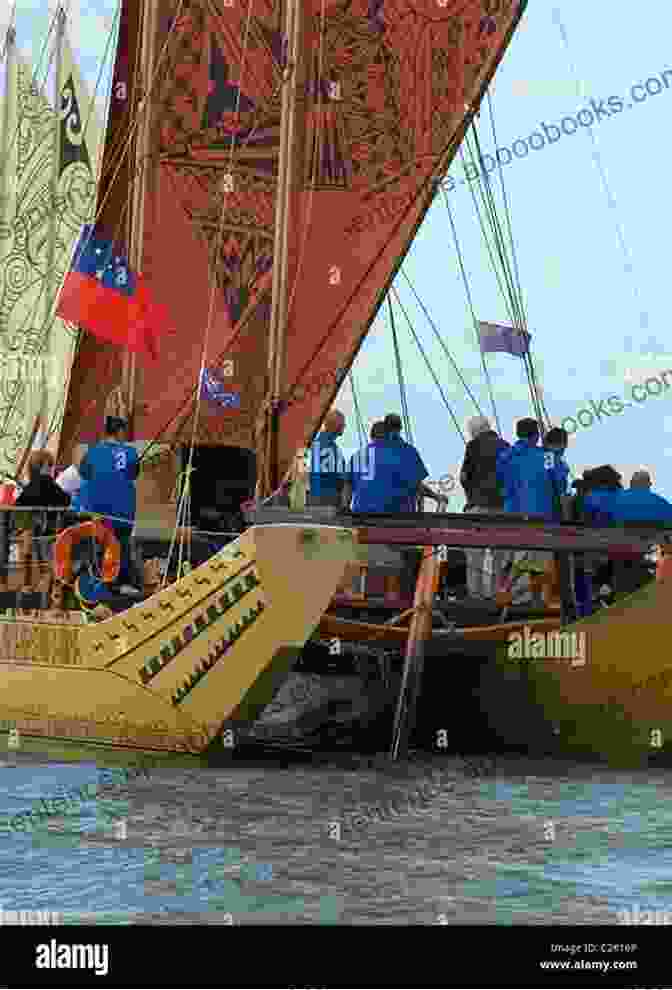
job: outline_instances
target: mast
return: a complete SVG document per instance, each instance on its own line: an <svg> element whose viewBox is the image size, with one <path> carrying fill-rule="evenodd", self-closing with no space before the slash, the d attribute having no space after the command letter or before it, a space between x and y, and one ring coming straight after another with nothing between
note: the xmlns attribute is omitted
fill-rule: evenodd
<svg viewBox="0 0 672 990"><path fill-rule="evenodd" d="M135 181L132 187L132 208L130 214L129 262L133 270L138 272L142 271L144 232L145 202L147 191L147 178L149 166L150 132L151 115L149 102L152 67L154 63L154 40L156 36L156 22L158 11L158 0L143 0L141 10L141 44L138 103L137 112L140 116L137 139L135 143ZM126 349L123 359L121 388L127 404L130 439L136 439L134 428L134 411L136 403L137 379L137 356Z"/></svg>
<svg viewBox="0 0 672 990"><path fill-rule="evenodd" d="M14 225L16 204L16 174L12 166L15 159L15 152L10 162L10 150L14 151L18 139L16 98L10 98L10 94L15 97L17 64L16 55L16 30L11 24L7 29L5 47L6 57L5 94L3 102L2 127L2 160L0 170L0 218L12 230Z"/></svg>
<svg viewBox="0 0 672 990"><path fill-rule="evenodd" d="M56 250L56 243L61 220L58 213L57 202L59 183L59 168L61 149L60 118L61 106L61 95L64 87L63 70L63 52L66 29L66 12L59 3L56 18L54 92L54 106L56 114L56 124L54 135L53 165L49 190L50 204L48 244L44 287L45 309L45 332L41 356L40 371L42 392L40 410L43 416L48 417L50 413L46 379L46 366L51 354L51 345L52 331L56 318L54 308L55 296L58 291L59 281L55 268ZM52 440L51 445L47 435L50 423L42 421L41 426L40 446L49 448L55 456L54 440L58 441L58 433Z"/></svg>
<svg viewBox="0 0 672 990"><path fill-rule="evenodd" d="M267 418L268 427L265 438L264 477L265 494L270 495L279 486L279 430L281 410L279 406L284 360L288 304L287 289L290 199L293 175L292 158L297 99L297 71L299 60L299 45L300 23L298 0L286 0L284 33L287 56L284 72L284 82L282 94L280 140L272 281L272 300L269 330L268 373L270 396Z"/></svg>

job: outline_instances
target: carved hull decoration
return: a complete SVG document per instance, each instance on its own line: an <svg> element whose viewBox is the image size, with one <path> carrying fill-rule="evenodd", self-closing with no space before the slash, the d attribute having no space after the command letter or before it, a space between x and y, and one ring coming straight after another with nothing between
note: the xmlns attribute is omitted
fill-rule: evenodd
<svg viewBox="0 0 672 990"><path fill-rule="evenodd" d="M0 621L0 675L3 687L0 703L0 731L17 728L22 736L150 751L199 754L226 728L243 728L259 717L291 669L269 671L282 647L295 659L327 607L354 554L352 532L335 526L256 526L185 577L120 615L90 626L57 621L45 611L43 620Z"/></svg>

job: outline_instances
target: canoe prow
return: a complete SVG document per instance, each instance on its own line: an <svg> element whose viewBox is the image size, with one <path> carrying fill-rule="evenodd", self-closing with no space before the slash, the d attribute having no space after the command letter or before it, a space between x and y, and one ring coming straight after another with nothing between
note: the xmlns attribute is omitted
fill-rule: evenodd
<svg viewBox="0 0 672 990"><path fill-rule="evenodd" d="M37 620L2 622L0 729L19 728L22 735L90 741L136 749L200 752L226 727L253 721L272 699L331 600L354 554L353 533L347 528L306 524L256 525L195 570L134 607L103 622L83 626Z"/></svg>

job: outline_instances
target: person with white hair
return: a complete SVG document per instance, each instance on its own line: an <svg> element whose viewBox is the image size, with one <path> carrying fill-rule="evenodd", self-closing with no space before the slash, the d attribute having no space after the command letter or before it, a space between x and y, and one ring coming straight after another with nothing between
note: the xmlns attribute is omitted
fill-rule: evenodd
<svg viewBox="0 0 672 990"><path fill-rule="evenodd" d="M631 478L630 485L630 490L650 490L652 485L651 476L649 472L645 470L639 470L634 472Z"/></svg>
<svg viewBox="0 0 672 990"><path fill-rule="evenodd" d="M341 411L333 409L326 414L321 432L317 435L310 448L309 503L312 507L322 505L340 507L347 468L345 459L336 441L345 433L346 419Z"/></svg>
<svg viewBox="0 0 672 990"><path fill-rule="evenodd" d="M497 477L497 454L510 446L493 430L487 417L479 415L468 420L466 426L469 437L460 474L460 481L466 496L465 513L488 514L504 512L504 500ZM494 598L500 571L504 557L502 552L485 549L471 549L466 551L467 575L467 587L470 597ZM486 570L486 559L491 555L492 567Z"/></svg>

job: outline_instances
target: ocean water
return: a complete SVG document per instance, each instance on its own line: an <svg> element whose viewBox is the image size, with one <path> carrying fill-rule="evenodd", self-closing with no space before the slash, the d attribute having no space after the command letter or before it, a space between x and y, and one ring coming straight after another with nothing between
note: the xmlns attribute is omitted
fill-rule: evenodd
<svg viewBox="0 0 672 990"><path fill-rule="evenodd" d="M46 818L30 832L0 831L0 909L57 911L67 923L332 924L616 924L621 909L672 910L672 771L617 772L594 766L500 756L478 775L459 757L408 760L390 768L382 760L352 759L280 766L260 762L197 770L158 769L121 785L104 785L67 814ZM0 818L31 808L40 798L51 799L100 782L99 766L35 762L18 755L15 765L0 765ZM422 805L412 798L420 786L435 783ZM386 810L374 818L369 806L376 804ZM349 825L356 810L362 814L356 827ZM401 798L394 811L385 802Z"/></svg>

